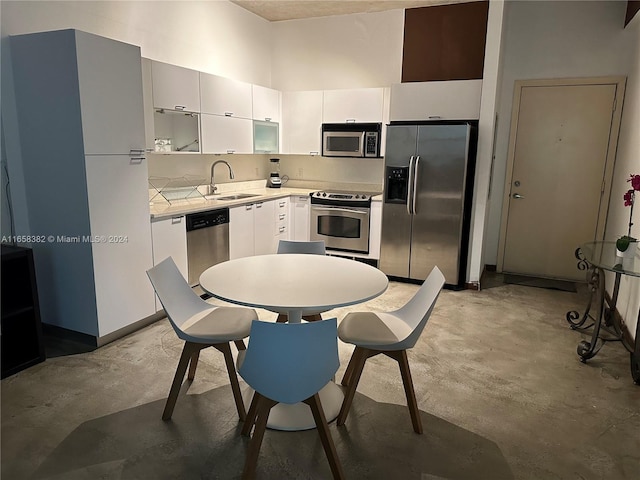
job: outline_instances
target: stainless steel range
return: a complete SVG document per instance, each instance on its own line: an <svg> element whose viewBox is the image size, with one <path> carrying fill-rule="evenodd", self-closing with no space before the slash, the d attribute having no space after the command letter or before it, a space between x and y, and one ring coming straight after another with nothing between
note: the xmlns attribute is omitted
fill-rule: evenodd
<svg viewBox="0 0 640 480"><path fill-rule="evenodd" d="M371 195L366 193L333 192L319 191L310 194L311 200L310 225L310 240L323 240L327 249L359 253L369 253L369 240Z"/></svg>

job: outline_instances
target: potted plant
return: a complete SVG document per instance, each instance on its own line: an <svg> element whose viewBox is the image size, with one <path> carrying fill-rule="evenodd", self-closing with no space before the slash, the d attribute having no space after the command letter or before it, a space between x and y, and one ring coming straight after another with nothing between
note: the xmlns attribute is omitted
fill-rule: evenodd
<svg viewBox="0 0 640 480"><path fill-rule="evenodd" d="M629 179L626 180L631 183L632 188L625 192L624 197L624 206L630 206L630 218L628 226L628 234L620 237L616 242L617 255L622 257L633 256L635 253L635 246L637 239L631 236L631 229L633 224L632 219L633 209L635 198L635 191L640 191L640 175L631 174Z"/></svg>

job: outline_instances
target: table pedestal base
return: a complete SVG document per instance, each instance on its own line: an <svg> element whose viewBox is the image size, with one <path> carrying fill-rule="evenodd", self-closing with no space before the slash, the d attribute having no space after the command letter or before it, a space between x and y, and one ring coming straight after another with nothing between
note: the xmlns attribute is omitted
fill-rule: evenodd
<svg viewBox="0 0 640 480"><path fill-rule="evenodd" d="M310 407L304 403L290 404L279 403L272 408L268 419L267 428L284 431L299 431L317 428L315 423ZM329 382L326 386L321 389L319 393L320 399L325 415L327 422L331 422L338 416L344 396L341 388L333 382ZM254 392L252 388L247 388L243 393L243 399L248 409Z"/></svg>

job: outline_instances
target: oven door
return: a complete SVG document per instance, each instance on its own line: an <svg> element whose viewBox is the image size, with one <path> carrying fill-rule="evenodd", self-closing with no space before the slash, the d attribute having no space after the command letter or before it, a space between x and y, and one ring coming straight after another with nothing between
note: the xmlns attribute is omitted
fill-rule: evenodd
<svg viewBox="0 0 640 480"><path fill-rule="evenodd" d="M323 156L358 157L364 157L364 139L365 135L364 131L352 131L354 132L342 131L338 132L326 131L323 134Z"/></svg>
<svg viewBox="0 0 640 480"><path fill-rule="evenodd" d="M369 226L370 208L358 208L315 205L311 205L310 240L323 240L327 249L340 250L361 253L369 253Z"/></svg>

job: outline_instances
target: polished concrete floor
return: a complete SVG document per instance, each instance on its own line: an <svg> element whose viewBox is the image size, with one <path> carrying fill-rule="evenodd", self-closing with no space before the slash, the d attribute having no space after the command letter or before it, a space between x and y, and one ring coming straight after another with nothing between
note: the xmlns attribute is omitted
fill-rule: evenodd
<svg viewBox="0 0 640 480"><path fill-rule="evenodd" d="M563 317L568 310L582 308L586 297L583 287L577 293L501 283L494 278L482 291L444 291L419 342L408 354L425 434L413 433L397 364L386 357L369 359L345 427L329 426L348 479L638 479L640 474L640 387L633 384L629 371L629 355L620 344L609 344L587 364L580 363L575 352L582 334L570 330ZM94 351L56 357L1 381L1 479L231 479L240 477L248 443L242 436L221 355L210 348L202 353L195 381L185 385L171 421L161 421L161 413L182 346L166 319ZM292 432L266 431L258 465L258 479L330 479L330 471L316 431ZM352 309L391 310L403 304L418 287L393 281L386 293L367 304L332 311L339 319ZM353 347L340 343L340 380ZM260 312L261 318L274 319L274 313Z"/></svg>

